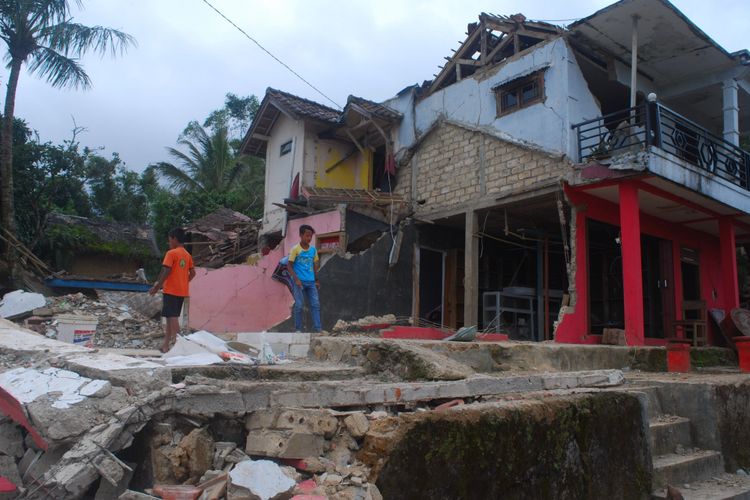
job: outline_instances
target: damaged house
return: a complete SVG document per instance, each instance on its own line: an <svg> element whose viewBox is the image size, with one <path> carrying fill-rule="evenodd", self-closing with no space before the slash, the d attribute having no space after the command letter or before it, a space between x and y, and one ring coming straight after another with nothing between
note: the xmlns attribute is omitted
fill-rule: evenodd
<svg viewBox="0 0 750 500"><path fill-rule="evenodd" d="M750 236L749 153L740 147L740 138L747 137L750 82L747 51L728 53L667 1L635 0L617 3L564 28L515 16L482 15L468 27L467 36L432 81L405 89L381 105L351 96L343 112L270 88L246 137L242 150L266 158L266 203L261 233L273 251L256 266L204 272L195 286L200 296L203 282L234 280L218 307L205 306L193 326L236 332L279 325L288 315L292 297L269 277L279 259L296 243L296 230L302 222L317 228L317 247L334 250L322 266L324 329L337 320L389 312L450 327L473 325L517 339L599 344L606 329L622 330L629 345L664 345L666 338L688 336L699 344L715 344L718 332L709 315L725 313L739 305L736 248ZM255 318L278 306L279 310L259 323Z"/></svg>

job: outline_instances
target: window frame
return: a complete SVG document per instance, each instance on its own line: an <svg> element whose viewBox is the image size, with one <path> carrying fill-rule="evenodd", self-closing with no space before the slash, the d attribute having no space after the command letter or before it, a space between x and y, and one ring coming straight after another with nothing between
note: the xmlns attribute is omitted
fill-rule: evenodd
<svg viewBox="0 0 750 500"><path fill-rule="evenodd" d="M501 117L512 113L521 109L526 108L546 100L545 87L545 69L520 78L515 79L494 88L496 103L496 117ZM527 101L523 101L523 88L530 83L535 83L537 90L537 95ZM512 107L503 109L503 102L506 95L514 95L517 103Z"/></svg>
<svg viewBox="0 0 750 500"><path fill-rule="evenodd" d="M280 150L279 157L282 157L292 152L293 146L293 139L290 139L280 145ZM288 145L288 149L285 150L285 149Z"/></svg>

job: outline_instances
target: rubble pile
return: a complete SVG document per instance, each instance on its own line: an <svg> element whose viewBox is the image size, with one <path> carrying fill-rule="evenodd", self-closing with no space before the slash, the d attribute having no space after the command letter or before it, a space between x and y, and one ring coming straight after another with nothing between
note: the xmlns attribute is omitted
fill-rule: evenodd
<svg viewBox="0 0 750 500"><path fill-rule="evenodd" d="M96 318L97 323L90 347L159 349L163 339L163 329L159 321L146 316L127 303L127 293L106 292L101 299L93 299L81 293L46 298L46 306L34 309L31 317L16 322L50 338L57 339L59 331L59 315L72 315ZM137 294L145 299L148 294ZM145 309L149 313L153 308ZM155 297L156 303L161 299Z"/></svg>
<svg viewBox="0 0 750 500"><path fill-rule="evenodd" d="M367 331L376 331L383 328L403 322L393 314L387 314L382 316L366 316L357 320L350 321L338 320L333 328L333 333L347 333Z"/></svg>
<svg viewBox="0 0 750 500"><path fill-rule="evenodd" d="M258 236L260 228L260 223L238 212L226 208L222 208L184 227L189 240L188 246L196 266L212 268L218 268L230 263L241 263L258 252Z"/></svg>
<svg viewBox="0 0 750 500"><path fill-rule="evenodd" d="M142 467L136 471L135 484L154 484L145 492L157 494L164 491L164 485L182 489L196 488L203 493L210 489L212 493L205 498L288 498L294 495L311 495L303 498L328 498L338 500L377 500L382 498L376 486L368 481L370 469L355 457L370 426L368 416L359 411L343 412L321 409L284 408L254 411L244 418L216 423L204 423L179 416L170 416L158 422L152 422L143 432L147 437L142 447L146 456ZM376 419L384 412L376 412L369 416Z"/></svg>

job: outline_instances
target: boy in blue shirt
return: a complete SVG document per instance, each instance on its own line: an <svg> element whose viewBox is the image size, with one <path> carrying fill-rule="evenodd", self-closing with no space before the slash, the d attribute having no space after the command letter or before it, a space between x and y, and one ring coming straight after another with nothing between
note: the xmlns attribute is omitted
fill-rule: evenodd
<svg viewBox="0 0 750 500"><path fill-rule="evenodd" d="M311 311L313 323L313 330L318 333L321 329L320 306L318 293L319 283L317 276L319 261L317 250L310 244L315 231L310 225L302 225L299 230L300 242L291 249L288 260L287 268L294 283L293 292L295 302L294 307L294 315L295 327L297 331L302 331L302 314L304 306L304 296L306 295Z"/></svg>

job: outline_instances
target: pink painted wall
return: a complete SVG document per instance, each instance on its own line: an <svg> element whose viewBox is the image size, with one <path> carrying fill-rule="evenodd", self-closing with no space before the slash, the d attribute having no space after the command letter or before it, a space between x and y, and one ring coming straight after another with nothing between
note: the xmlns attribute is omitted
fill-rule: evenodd
<svg viewBox="0 0 750 500"><path fill-rule="evenodd" d="M197 329L202 329L217 333L224 332L241 332L264 331L289 318L293 299L286 286L272 279L271 277L279 261L299 240L298 235L299 227L303 224L309 224L319 233L341 231L342 223L341 213L335 210L287 222L286 236L279 246L254 265L244 264L228 265L218 269L196 268L196 276L191 283L191 294L189 314L189 327Z"/></svg>

